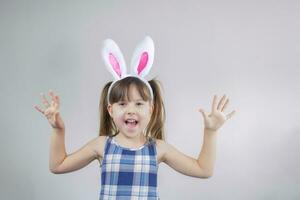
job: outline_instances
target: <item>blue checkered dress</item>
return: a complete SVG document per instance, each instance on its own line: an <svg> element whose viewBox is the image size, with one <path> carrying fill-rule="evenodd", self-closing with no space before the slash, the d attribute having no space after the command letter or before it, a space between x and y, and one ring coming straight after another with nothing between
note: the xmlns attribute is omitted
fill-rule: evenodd
<svg viewBox="0 0 300 200"><path fill-rule="evenodd" d="M157 156L155 139L150 138L142 147L135 149L126 148L121 146L116 142L114 137L107 136L105 146L104 156L100 166L101 168L101 185L100 200L154 200L161 199L158 197L157 182L157 173L158 167L156 159L156 154Z"/></svg>

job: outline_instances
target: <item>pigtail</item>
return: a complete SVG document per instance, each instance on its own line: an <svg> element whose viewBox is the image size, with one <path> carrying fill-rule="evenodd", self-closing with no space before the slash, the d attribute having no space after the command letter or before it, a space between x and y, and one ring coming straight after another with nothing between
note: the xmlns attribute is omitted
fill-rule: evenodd
<svg viewBox="0 0 300 200"><path fill-rule="evenodd" d="M150 133L150 136L154 138L159 139L165 140L164 129L164 125L166 116L165 109L162 96L161 87L162 84L157 80L155 79L148 81L152 88L154 96L153 103L154 101L154 108L149 124L147 128L147 135L148 137Z"/></svg>
<svg viewBox="0 0 300 200"><path fill-rule="evenodd" d="M107 109L108 103L107 98L108 90L112 82L109 82L103 87L100 99L99 107L100 121L100 125L99 136L110 136L115 135L118 131L116 126L111 118Z"/></svg>

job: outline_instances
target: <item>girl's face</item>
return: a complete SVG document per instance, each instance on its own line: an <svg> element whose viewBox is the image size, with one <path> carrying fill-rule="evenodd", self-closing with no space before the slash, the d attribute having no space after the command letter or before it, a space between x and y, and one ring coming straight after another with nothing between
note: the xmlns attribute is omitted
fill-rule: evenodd
<svg viewBox="0 0 300 200"><path fill-rule="evenodd" d="M150 120L153 109L153 105L148 101L144 101L140 95L135 85L131 84L128 91L128 94L131 101L127 100L116 102L118 103L109 104L107 108L109 113L118 129L121 133L128 137L133 138L140 136L148 124Z"/></svg>

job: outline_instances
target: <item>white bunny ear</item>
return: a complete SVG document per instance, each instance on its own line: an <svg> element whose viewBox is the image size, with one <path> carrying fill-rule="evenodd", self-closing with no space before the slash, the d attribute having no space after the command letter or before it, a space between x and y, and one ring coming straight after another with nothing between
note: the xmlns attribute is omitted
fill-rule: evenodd
<svg viewBox="0 0 300 200"><path fill-rule="evenodd" d="M152 39L148 36L146 36L143 41L138 44L133 54L131 62L131 73L138 76L145 77L149 72L152 66L154 58L154 44Z"/></svg>
<svg viewBox="0 0 300 200"><path fill-rule="evenodd" d="M125 61L120 49L116 43L112 40L111 39L107 39L103 41L102 55L103 59L106 66L109 71L113 76L115 80L118 80L126 76L126 66Z"/></svg>

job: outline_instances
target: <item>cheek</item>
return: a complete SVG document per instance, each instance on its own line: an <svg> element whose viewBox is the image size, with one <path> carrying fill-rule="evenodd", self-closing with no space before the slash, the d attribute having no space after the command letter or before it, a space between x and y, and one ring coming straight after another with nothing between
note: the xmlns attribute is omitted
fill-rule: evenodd
<svg viewBox="0 0 300 200"><path fill-rule="evenodd" d="M150 111L146 109L146 111L145 109L142 115L143 119L147 121L150 120L151 116L151 115Z"/></svg>
<svg viewBox="0 0 300 200"><path fill-rule="evenodd" d="M117 123L118 123L123 120L123 114L119 112L115 112L114 115L113 120Z"/></svg>
<svg viewBox="0 0 300 200"><path fill-rule="evenodd" d="M121 115L115 115L115 120L119 121L123 120L123 115L119 114Z"/></svg>

